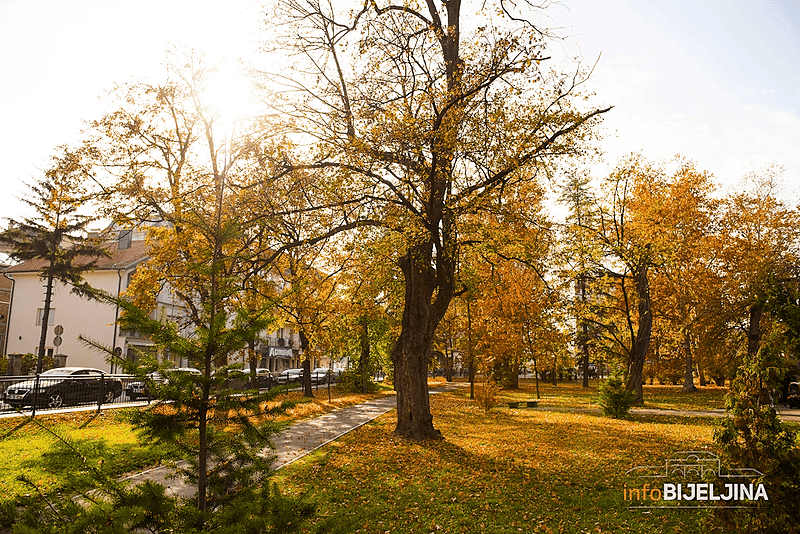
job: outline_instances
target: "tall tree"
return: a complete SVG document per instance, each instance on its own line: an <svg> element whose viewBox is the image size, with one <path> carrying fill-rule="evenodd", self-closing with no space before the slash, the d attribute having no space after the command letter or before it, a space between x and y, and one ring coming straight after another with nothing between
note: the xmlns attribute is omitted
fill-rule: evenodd
<svg viewBox="0 0 800 534"><path fill-rule="evenodd" d="M89 225L98 220L89 206L93 194L86 186L90 182L87 167L78 154L63 147L60 153L52 158L52 167L45 171L45 178L29 185L30 195L22 200L36 211L36 215L19 220L9 219L9 228L0 235L0 242L10 245L12 257L20 261L37 261L41 266L39 271L40 277L45 283L44 307L42 311L36 370L37 374L42 372L54 285L56 282L70 286L73 293L88 297L93 296L82 275L95 267L98 259L108 253L99 238L88 235Z"/></svg>
<svg viewBox="0 0 800 534"><path fill-rule="evenodd" d="M746 352L752 359L758 351L762 336L765 298L773 280L787 278L799 255L798 240L800 233L800 213L787 205L778 195L783 167L771 165L761 169L752 171L745 176L741 188L724 199L717 241L724 282L724 295L731 311L731 320L739 324L746 339Z"/></svg>
<svg viewBox="0 0 800 534"><path fill-rule="evenodd" d="M707 312L713 313L714 307L708 300L714 299L717 279L714 266L718 262L712 244L712 236L716 226L716 208L718 204L712 197L714 190L712 178L708 173L697 170L691 161L677 159L678 169L667 177L661 187L654 191L650 208L653 212L652 217L659 221L659 238L662 260L653 282L655 313L667 320L675 334L684 364L683 391L695 391L693 375L696 359L693 355L693 348L697 334L694 330Z"/></svg>
<svg viewBox="0 0 800 534"><path fill-rule="evenodd" d="M460 0L393 3L368 0L351 13L317 0L280 1L277 19L289 23L293 58L306 60L293 74L274 77L306 95L291 112L302 131L317 140L314 167L328 170L349 193L344 203L362 207L356 218L344 220L341 229L353 224L382 226L399 235L397 253L393 256L404 276L405 294L401 333L392 353L398 402L396 435L413 439L440 438L434 427L427 392L427 373L435 332L453 297L462 290L457 281L458 258L465 235L460 227L462 217L514 193L521 183L539 179L558 158L578 155L585 149L592 126L609 107L579 111L572 104L583 78L577 74L562 76L542 72L547 32L528 20L533 14L532 4L500 2L467 8ZM474 12L473 8L498 16L467 25L465 11Z"/></svg>
<svg viewBox="0 0 800 534"><path fill-rule="evenodd" d="M263 177L272 149L269 133L248 127L247 121L231 121L207 100L209 87L218 72L191 55L184 65L169 67L169 79L163 84L136 83L123 88L118 109L92 124L89 152L112 177L107 188L113 215L119 221L154 218L160 223L150 229L150 260L140 268L126 293L137 307L128 307L123 323L150 335L164 358L178 357L200 370L200 375L170 380L177 387L164 389L163 401L142 415L141 423L152 438L182 442L198 488L196 503L202 515L227 498L228 490L249 479L237 478L236 465L252 474L251 467L263 474L265 461L256 457L258 443L266 445L266 434L244 420L248 417L259 418L261 398L256 394L238 396L215 389L224 386L231 357L239 355L272 320L274 300L260 299L270 292L269 270L280 251L269 246L274 241L269 216L252 207L253 181L266 188ZM149 314L157 309L159 295L168 295L169 303L155 321ZM223 431L232 419L241 431L241 441ZM177 411L167 408L167 401L174 401Z"/></svg>
<svg viewBox="0 0 800 534"><path fill-rule="evenodd" d="M650 343L653 323L650 283L652 270L661 260L661 251L658 238L661 215L651 209L655 197L665 178L663 169L647 162L639 155L634 154L621 162L604 182L604 197L600 201L594 227L595 237L604 254L602 283L606 286L606 297L600 305L605 309L596 314L595 325L600 328L610 350L618 355L627 367L627 388L636 393L635 403L643 403L643 370Z"/></svg>
<svg viewBox="0 0 800 534"><path fill-rule="evenodd" d="M566 182L562 185L559 199L569 210L563 230L562 242L563 246L562 261L566 271L563 275L570 283L574 282L574 297L572 307L577 329L576 346L581 353L582 383L583 387L589 387L589 374L591 334L591 325L589 305L590 293L589 280L597 268L600 253L592 236L596 221L595 214L596 200L590 186L590 177L575 173L569 176Z"/></svg>

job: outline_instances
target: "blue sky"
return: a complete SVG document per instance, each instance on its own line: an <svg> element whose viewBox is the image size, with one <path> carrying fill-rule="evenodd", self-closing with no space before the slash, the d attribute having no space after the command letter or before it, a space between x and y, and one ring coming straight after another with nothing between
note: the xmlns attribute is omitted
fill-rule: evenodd
<svg viewBox="0 0 800 534"><path fill-rule="evenodd" d="M787 196L795 196L800 175L800 0L693 0L652 1L636 0L561 0L547 9L548 24L563 27L564 41L555 45L555 55L580 56L586 66L600 58L587 87L596 93L595 103L615 105L604 121L604 162L593 170L600 175L628 152L641 150L647 159L666 159L677 153L696 161L699 167L712 172L723 186L735 184L746 171L773 161L786 165ZM98 116L103 110L100 98L112 85L142 75L156 75L169 43L184 43L200 48L222 49L228 55L252 49L258 38L258 2L195 0L140 0L134 3L108 0L0 0L0 180L5 194L0 195L0 216L18 216L22 208L12 195L23 192L22 181L35 178L57 145L74 141L84 121Z"/></svg>

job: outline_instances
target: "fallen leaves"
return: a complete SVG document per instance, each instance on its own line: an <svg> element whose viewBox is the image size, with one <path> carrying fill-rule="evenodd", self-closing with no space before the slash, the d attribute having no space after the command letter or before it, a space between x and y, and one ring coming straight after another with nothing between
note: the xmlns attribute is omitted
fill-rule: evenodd
<svg viewBox="0 0 800 534"><path fill-rule="evenodd" d="M443 441L414 442L392 438L395 420L391 413L337 441L338 447L328 448L323 466L306 460L290 467L283 481L294 494L304 494L320 503L317 528L354 523L360 531L372 533L393 532L593 532L600 517L604 530L620 532L660 532L664 529L697 530L702 515L673 515L648 524L628 511L617 491L628 467L658 458L670 451L710 444L712 428L704 421L677 423L644 423L612 420L586 413L551 412L544 410L496 410L488 415L460 394L441 394L430 397L435 426L447 437Z"/></svg>

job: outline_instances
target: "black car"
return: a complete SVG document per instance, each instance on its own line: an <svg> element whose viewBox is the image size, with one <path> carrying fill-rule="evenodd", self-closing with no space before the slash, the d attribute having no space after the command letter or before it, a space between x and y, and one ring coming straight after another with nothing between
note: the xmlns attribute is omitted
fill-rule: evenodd
<svg viewBox="0 0 800 534"><path fill-rule="evenodd" d="M169 384L169 375L175 373L185 373L193 375L202 375L201 371L195 368L189 367L176 368L168 369L164 371L167 375L166 379L157 371L152 372L147 375L149 380L156 384ZM137 381L129 383L124 391L133 402L141 398L145 398L149 400L154 397L149 390L145 381Z"/></svg>
<svg viewBox="0 0 800 534"><path fill-rule="evenodd" d="M122 392L122 382L118 379L112 378L99 369L79 367L65 367L48 370L39 376L37 389L37 379L33 378L13 384L3 393L3 401L14 407L31 406L35 404L42 407L57 408L73 404L102 402L107 403L113 402Z"/></svg>

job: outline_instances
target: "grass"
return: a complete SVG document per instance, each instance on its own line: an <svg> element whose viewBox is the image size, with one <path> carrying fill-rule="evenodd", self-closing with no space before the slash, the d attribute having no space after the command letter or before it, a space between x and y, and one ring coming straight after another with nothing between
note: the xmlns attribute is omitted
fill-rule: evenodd
<svg viewBox="0 0 800 534"><path fill-rule="evenodd" d="M100 412L80 412L55 416L41 416L19 428L25 420L17 418L1 420L0 435L5 436L0 442L0 496L9 497L28 492L28 487L17 479L18 475L24 475L36 484L44 493L58 489L62 478L59 474L59 466L45 461L45 455L58 440L52 433L77 441L97 442L104 440L108 448L104 461L116 472L121 474L157 464L169 456L166 451L158 447L142 447L121 410Z"/></svg>
<svg viewBox="0 0 800 534"><path fill-rule="evenodd" d="M711 448L714 423L710 419L648 416L624 421L605 418L594 413L498 408L487 414L461 394L441 394L430 397L435 423L447 439L439 442L414 443L392 437L394 418L389 414L327 446L319 452L279 471L278 482L285 492L317 502L319 515L306 531L379 533L458 532L512 533L517 532L699 532L706 512L666 511L647 514L629 510L621 491L628 480L624 472L634 466L659 464L670 452Z"/></svg>
<svg viewBox="0 0 800 534"><path fill-rule="evenodd" d="M58 440L53 434L75 440L96 443L104 441L107 448L105 458L106 466L121 475L157 465L172 458L170 453L165 448L142 446L126 415L130 408L105 410L99 413L92 411L75 412L55 415L39 414L34 421L17 417L0 419L0 499L26 493L30 489L17 477L23 475L36 483L40 490L47 492L57 490L61 484L60 466L47 459L46 454ZM381 387L379 392L365 395L343 393L332 387L330 402L325 388L314 391L315 397L295 406L278 419L287 423L315 417L348 405L355 404L392 393L389 387ZM290 392L280 398L301 399L301 392Z"/></svg>
<svg viewBox="0 0 800 534"><path fill-rule="evenodd" d="M414 443L392 437L395 419L392 412L279 471L274 477L284 492L316 502L319 514L305 529L309 532L365 532L369 533L466 532L508 533L519 532L692 532L701 530L706 512L653 510L651 514L629 510L622 493L629 467L660 464L667 455L678 450L711 449L714 419L639 414L627 420L610 420L587 408L596 408L597 380L588 389L576 383L540 384L542 399L539 409L494 408L488 415L468 398L468 389L430 396L435 426L443 432L445 441ZM140 445L120 410L100 414L83 413L36 418L61 433L77 439L107 440L106 459L119 474L158 463L163 452ZM57 471L47 471L44 454L54 441L51 435L31 423L14 430L20 419L0 419L0 493L8 498L25 490L14 478L23 472L49 490L58 486ZM723 389L707 388L696 394L684 394L674 386L645 386L646 407L670 409L703 409L722 406ZM292 409L285 419L291 421L310 418L344 406L391 393L387 388L372 395L346 395L334 391L329 402L326 390L315 391L315 398ZM522 380L523 390L501 390L502 401L535 399L533 381ZM433 387L444 380L430 381Z"/></svg>
<svg viewBox="0 0 800 534"><path fill-rule="evenodd" d="M729 389L715 386L700 387L695 393L681 392L681 386L661 385L645 385L643 388L644 404L643 408L670 410L697 410L724 409L724 397ZM599 408L597 399L600 380L592 379L589 388L583 388L582 383L573 381L561 382L554 386L550 383L539 382L540 405L544 407ZM536 400L536 388L533 379L520 379L521 390L502 390L499 396L500 402Z"/></svg>

